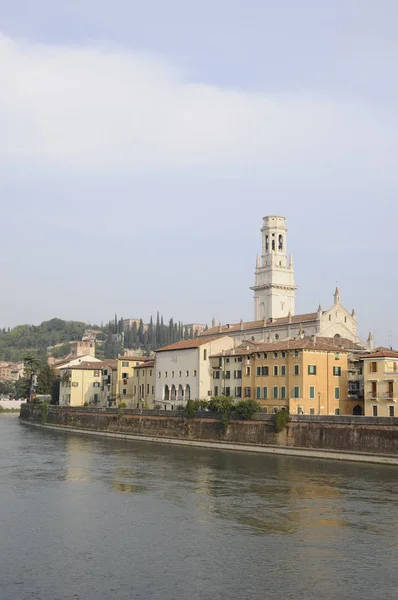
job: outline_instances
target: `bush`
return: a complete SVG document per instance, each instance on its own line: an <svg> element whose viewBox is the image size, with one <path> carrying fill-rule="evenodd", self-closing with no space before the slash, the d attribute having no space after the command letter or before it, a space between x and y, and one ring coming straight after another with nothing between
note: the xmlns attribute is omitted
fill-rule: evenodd
<svg viewBox="0 0 398 600"><path fill-rule="evenodd" d="M126 403L124 402L120 402L122 403L119 403L118 407L119 409L123 409L127 407Z"/></svg>
<svg viewBox="0 0 398 600"><path fill-rule="evenodd" d="M161 410L161 405L157 404L155 404L154 409L155 410Z"/></svg>
<svg viewBox="0 0 398 600"><path fill-rule="evenodd" d="M259 406L258 402L252 399L247 400L242 400L234 407L239 417L243 420L248 420L253 417L255 413L259 411Z"/></svg>
<svg viewBox="0 0 398 600"><path fill-rule="evenodd" d="M211 399L208 403L208 407L209 411L217 413L221 413L230 412L234 407L234 399L229 396L216 396Z"/></svg>
<svg viewBox="0 0 398 600"><path fill-rule="evenodd" d="M185 411L185 406L182 404L180 404L176 406L176 409L180 411Z"/></svg>
<svg viewBox="0 0 398 600"><path fill-rule="evenodd" d="M88 401L85 401L84 403L84 407L88 407L89 405Z"/></svg>
<svg viewBox="0 0 398 600"><path fill-rule="evenodd" d="M276 431L279 432L283 430L291 420L291 419L290 415L288 411L281 410L274 414L274 423Z"/></svg>
<svg viewBox="0 0 398 600"><path fill-rule="evenodd" d="M45 424L47 420L48 403L44 402L41 404L41 424Z"/></svg>
<svg viewBox="0 0 398 600"><path fill-rule="evenodd" d="M186 405L185 408L185 412L188 417L193 417L195 413L196 409L195 402L194 400L188 400Z"/></svg>

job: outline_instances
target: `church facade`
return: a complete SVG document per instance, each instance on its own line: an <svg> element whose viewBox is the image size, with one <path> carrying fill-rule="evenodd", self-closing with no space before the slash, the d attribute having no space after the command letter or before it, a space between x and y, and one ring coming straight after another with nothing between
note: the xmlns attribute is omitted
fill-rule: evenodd
<svg viewBox="0 0 398 600"><path fill-rule="evenodd" d="M213 318L212 327L201 334L207 336L225 334L233 337L240 341L245 340L271 342L288 339L297 339L309 336L343 339L366 348L357 335L357 322L355 310L349 311L341 304L340 291L336 288L332 306L324 311L320 305L315 312L295 315L295 294L296 290L292 255L287 253L287 237L286 218L282 216L268 216L263 218L262 237L262 255L257 256L254 287L250 288L254 291L254 321L230 324L217 324ZM367 347L371 350L372 340L370 335Z"/></svg>

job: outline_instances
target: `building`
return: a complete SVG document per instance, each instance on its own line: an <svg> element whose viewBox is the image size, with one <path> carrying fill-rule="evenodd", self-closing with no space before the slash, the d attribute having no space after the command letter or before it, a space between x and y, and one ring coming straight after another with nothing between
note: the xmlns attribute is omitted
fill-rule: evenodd
<svg viewBox="0 0 398 600"><path fill-rule="evenodd" d="M84 339L81 341L76 341L70 342L71 351L70 352L70 358L78 358L86 355L90 355L95 357L96 348L95 339L90 338L88 339Z"/></svg>
<svg viewBox="0 0 398 600"><path fill-rule="evenodd" d="M295 315L295 292L294 275L292 255L288 258L287 249L287 237L286 218L279 216L268 216L263 218L262 237L262 256L257 256L255 276L255 283L252 289L254 293L254 320L259 321L291 316Z"/></svg>
<svg viewBox="0 0 398 600"><path fill-rule="evenodd" d="M109 360L104 362L102 370L101 396L100 405L103 407L116 407L117 384L117 380L118 360Z"/></svg>
<svg viewBox="0 0 398 600"><path fill-rule="evenodd" d="M6 381L13 382L17 381L24 376L24 362L16 362L0 361L0 381Z"/></svg>
<svg viewBox="0 0 398 600"><path fill-rule="evenodd" d="M219 360L219 366L213 370L213 395L217 395L220 380L224 378L225 395L234 395L238 398L257 400L265 412L276 412L280 410L287 410L293 414L324 414L328 415L343 414L352 414L351 404L348 397L348 350L334 345L332 341L319 340L314 337L303 337L302 339L282 341L267 344L257 343L249 345L244 344L230 351L213 356L212 360ZM242 376L234 379L238 382L235 393L227 394L228 390L233 388L226 385L232 378L233 370ZM224 375L217 377L217 369Z"/></svg>
<svg viewBox="0 0 398 600"><path fill-rule="evenodd" d="M86 362L60 369L60 397L59 404L65 406L75 406L94 405L99 406L101 399L102 377L102 369L105 363L99 362Z"/></svg>
<svg viewBox="0 0 398 600"><path fill-rule="evenodd" d="M119 356L117 363L116 398L116 402L124 402L127 406L132 407L133 395L133 389L131 380L134 376L134 368L154 359L143 356Z"/></svg>
<svg viewBox="0 0 398 600"><path fill-rule="evenodd" d="M241 342L246 339L268 343L314 335L329 338L344 338L361 345L364 350L366 346L357 336L357 322L355 310L349 311L342 305L339 289L335 289L332 306L324 311L320 305L316 311L295 315L295 287L292 255L288 256L287 249L286 217L270 216L263 219L262 236L262 255L257 257L254 286L250 289L254 290L254 321L217 325L214 318L211 328L203 332L200 336L229 335Z"/></svg>
<svg viewBox="0 0 398 600"><path fill-rule="evenodd" d="M132 407L135 408L153 409L155 405L155 384L156 380L155 373L155 360L149 360L134 367L134 372L133 377L128 381L129 387L128 385L129 391L132 386Z"/></svg>
<svg viewBox="0 0 398 600"><path fill-rule="evenodd" d="M365 402L365 416L391 417L398 416L396 405L398 394L397 386L398 382L398 352L390 349L382 348L377 348L374 352L363 356L363 370Z"/></svg>
<svg viewBox="0 0 398 600"><path fill-rule="evenodd" d="M211 356L234 347L235 341L232 337L220 335L222 336L201 337L191 340L184 340L167 346L156 351L156 369L155 402L163 409L174 409L179 405L185 405L189 399L209 399L213 393Z"/></svg>

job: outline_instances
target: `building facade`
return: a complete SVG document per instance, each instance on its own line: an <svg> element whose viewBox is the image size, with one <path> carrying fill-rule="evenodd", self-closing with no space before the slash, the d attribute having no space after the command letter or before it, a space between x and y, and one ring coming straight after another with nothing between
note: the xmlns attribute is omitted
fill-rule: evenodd
<svg viewBox="0 0 398 600"><path fill-rule="evenodd" d="M134 372L133 376L129 381L129 387L132 388L132 404L133 408L146 409L150 409L154 408L155 402L155 383L156 379L155 374L155 360L149 360L139 365L134 367Z"/></svg>
<svg viewBox="0 0 398 600"><path fill-rule="evenodd" d="M60 395L59 404L65 406L79 406L90 405L99 406L101 399L102 377L102 371L103 363L98 362L92 363L82 363L78 365L74 365L60 370Z"/></svg>
<svg viewBox="0 0 398 600"><path fill-rule="evenodd" d="M363 356L363 375L364 379L365 413L366 416L390 417L398 416L398 412L396 406L398 395L398 352L384 348L379 348L374 352Z"/></svg>
<svg viewBox="0 0 398 600"><path fill-rule="evenodd" d="M117 403L124 402L128 407L133 408L133 387L132 380L134 377L134 368L153 360L144 356L119 356L117 363L116 399Z"/></svg>
<svg viewBox="0 0 398 600"><path fill-rule="evenodd" d="M213 337L199 337L193 340L181 341L160 349L156 351L156 369L155 404L164 410L173 409L180 405L185 405L189 399L209 399L213 393L212 376L213 372L210 357L214 354L234 348L235 340L228 336L215 336Z"/></svg>

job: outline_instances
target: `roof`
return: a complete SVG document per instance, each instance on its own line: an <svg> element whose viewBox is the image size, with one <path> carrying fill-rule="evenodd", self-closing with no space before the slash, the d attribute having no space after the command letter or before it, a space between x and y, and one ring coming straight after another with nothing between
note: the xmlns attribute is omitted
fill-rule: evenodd
<svg viewBox="0 0 398 600"><path fill-rule="evenodd" d="M154 367L155 363L154 359L150 360L145 362L145 363L138 365L136 365L136 368L143 368Z"/></svg>
<svg viewBox="0 0 398 600"><path fill-rule="evenodd" d="M380 348L376 348L374 352L365 355L361 358L367 359L388 358L393 358L398 359L398 351L395 351L389 348L385 348L381 347Z"/></svg>
<svg viewBox="0 0 398 600"><path fill-rule="evenodd" d="M348 352L349 350L333 343L333 338L319 338L305 337L301 339L288 339L275 342L267 343L258 342L249 348L246 344L242 344L233 351L230 350L224 353L219 353L212 356L214 357L238 355L236 356L254 354L258 352L268 352L294 350L324 351L333 352Z"/></svg>
<svg viewBox="0 0 398 600"><path fill-rule="evenodd" d="M180 350L193 348L197 348L203 345L221 338L226 336L220 335L216 336L200 336L194 339L190 340L182 340L173 344L166 346L155 351L156 353L161 352L175 350Z"/></svg>
<svg viewBox="0 0 398 600"><path fill-rule="evenodd" d="M86 363L81 363L77 365L70 365L69 367L65 367L65 369L72 370L102 370L102 369L107 367L109 363L105 362L84 362Z"/></svg>
<svg viewBox="0 0 398 600"><path fill-rule="evenodd" d="M153 358L145 356L119 356L118 359L120 361L133 361L140 362L138 361L144 362L148 361L153 360Z"/></svg>
<svg viewBox="0 0 398 600"><path fill-rule="evenodd" d="M313 313L310 313L272 319L246 322L242 322L234 324L219 325L211 328L203 332L200 336L201 337L222 333L234 332L243 330L247 330L269 328L291 323L292 324L299 324L317 320L318 314L317 312Z"/></svg>

